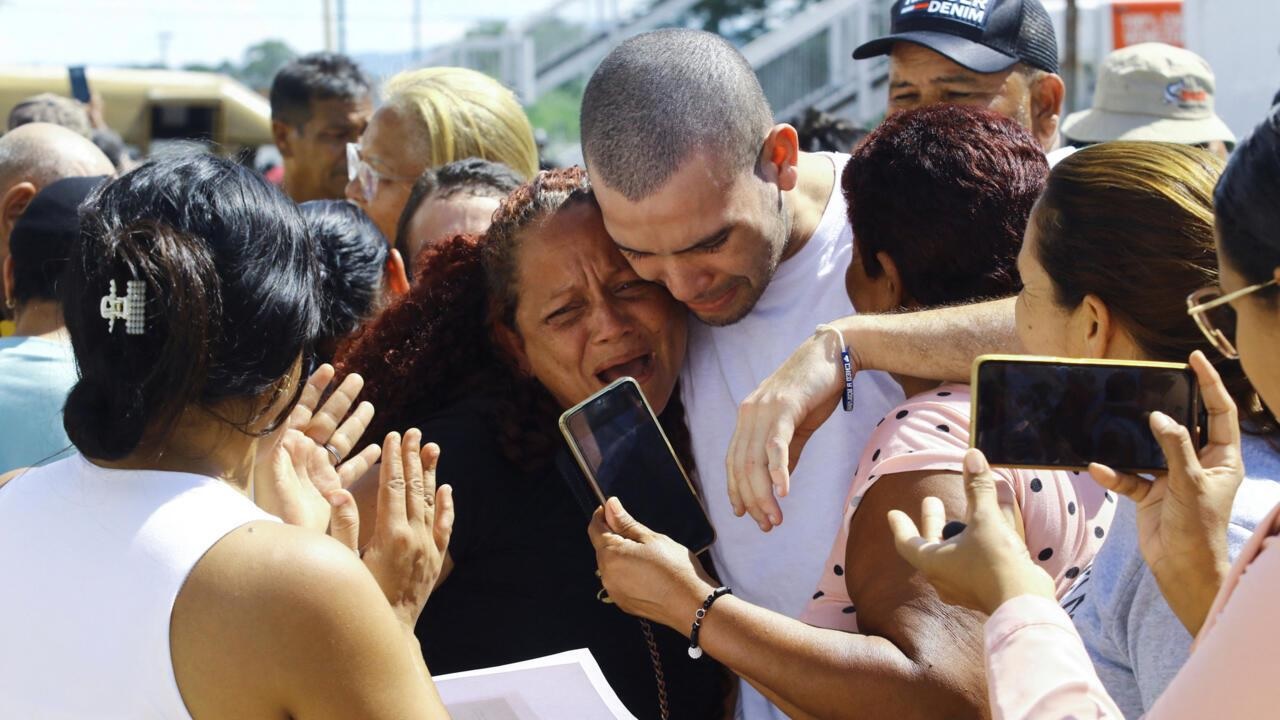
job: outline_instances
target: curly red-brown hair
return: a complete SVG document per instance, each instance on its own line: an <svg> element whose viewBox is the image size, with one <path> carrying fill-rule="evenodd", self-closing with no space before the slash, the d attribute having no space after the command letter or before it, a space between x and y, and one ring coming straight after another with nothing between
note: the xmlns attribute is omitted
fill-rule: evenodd
<svg viewBox="0 0 1280 720"><path fill-rule="evenodd" d="M484 370L505 372L505 367L491 345L487 323L488 303L479 236L460 235L427 248L418 258L417 280L409 293L395 300L341 352L336 362L339 377L356 371L367 380L361 398L372 403L377 411L365 439L380 438L392 430L402 431L419 420L423 410L453 403L469 380Z"/></svg>
<svg viewBox="0 0 1280 720"><path fill-rule="evenodd" d="M514 330L515 305L518 301L516 255L523 233L570 203L595 202L584 171L578 167L541 172L506 198L496 212L490 229L482 236L458 236L428 248L416 259L416 281L409 293L391 304L342 352L336 363L340 376L357 371L367 381L361 398L374 404L377 413L364 439L367 443L393 430L402 431L469 394L488 389L498 401L493 410L510 459L533 465L548 458L555 445L555 418L559 410L542 384L517 372L510 360L494 345L492 329L502 323Z"/></svg>

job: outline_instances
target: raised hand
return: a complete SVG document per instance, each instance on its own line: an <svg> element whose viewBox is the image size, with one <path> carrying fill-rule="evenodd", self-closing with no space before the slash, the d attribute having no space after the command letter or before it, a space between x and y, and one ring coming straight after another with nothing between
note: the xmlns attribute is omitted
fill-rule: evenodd
<svg viewBox="0 0 1280 720"><path fill-rule="evenodd" d="M341 489L337 473L326 457L326 452L297 430L287 430L278 444L273 447L267 463L255 471L253 500L263 509L277 516L286 523L325 532L330 522L330 503L325 494Z"/></svg>
<svg viewBox="0 0 1280 720"><path fill-rule="evenodd" d="M698 606L714 587L695 556L686 548L665 535L656 533L629 515L617 498L612 498L594 513L588 532L596 553L601 580L610 600L627 613L656 621L678 629L692 623L693 611L688 606Z"/></svg>
<svg viewBox="0 0 1280 720"><path fill-rule="evenodd" d="M889 511L888 519L898 553L929 579L944 602L991 614L1005 601L1024 594L1037 594L1052 599L1056 596L1053 579L1032 561L1024 542L999 504L995 479L982 452L971 448L964 457L964 476L967 505L965 527L948 539L943 538L946 520L942 502L933 496L922 500L920 529L904 511Z"/></svg>
<svg viewBox="0 0 1280 720"><path fill-rule="evenodd" d="M413 627L441 571L453 526L454 512L451 489L447 484L437 488L435 474L440 451L434 443L421 447L421 432L411 428L402 439L398 433L389 433L384 440L378 490L376 519L369 543L363 548L362 559L378 583L400 620L409 628ZM343 513L344 536L350 539L348 546L354 548L359 532L350 513ZM343 498L337 503L345 509L349 499Z"/></svg>
<svg viewBox="0 0 1280 720"><path fill-rule="evenodd" d="M1151 481L1094 463L1089 470L1097 483L1130 498L1136 503L1140 550L1171 608L1194 636L1199 630L1230 567L1227 545L1227 530L1234 498L1244 476L1237 408L1215 368L1199 350L1189 360L1199 382L1202 400L1208 413L1207 446L1198 450L1188 430L1161 412L1151 413L1150 426L1167 459L1168 472Z"/></svg>
<svg viewBox="0 0 1280 720"><path fill-rule="evenodd" d="M322 364L309 378L289 419L289 427L303 433L326 452L332 465L337 467L342 487L348 487L378 461L381 449L373 443L353 457L348 456L364 434L376 411L371 403L361 402L351 411L365 383L360 375L351 373L326 398L325 394L335 377L333 365Z"/></svg>
<svg viewBox="0 0 1280 720"><path fill-rule="evenodd" d="M776 497L785 497L789 491L790 476L808 439L830 416L837 405L844 381L840 359L841 347L835 333L823 332L808 339L741 404L726 460L729 499L737 516L749 513L765 533L783 522L783 515Z"/></svg>

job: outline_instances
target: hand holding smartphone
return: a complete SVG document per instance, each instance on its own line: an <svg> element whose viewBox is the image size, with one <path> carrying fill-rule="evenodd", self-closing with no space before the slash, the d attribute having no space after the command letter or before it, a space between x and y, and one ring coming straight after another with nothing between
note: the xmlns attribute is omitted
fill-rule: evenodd
<svg viewBox="0 0 1280 720"><path fill-rule="evenodd" d="M1167 468L1165 457L1149 427L1150 412L1159 410L1194 432L1204 425L1198 386L1190 367L1184 364L1106 360L1070 360L1048 357L995 355L979 357L974 366L972 384L971 444L984 452L992 465L1017 468L1085 470L1092 461L1132 473L1160 473Z"/></svg>
<svg viewBox="0 0 1280 720"><path fill-rule="evenodd" d="M669 536L697 554L708 548L714 540L714 531L696 494L657 419L636 381L624 376L564 413L559 420L560 429L599 503L616 496L632 516L652 530Z"/></svg>

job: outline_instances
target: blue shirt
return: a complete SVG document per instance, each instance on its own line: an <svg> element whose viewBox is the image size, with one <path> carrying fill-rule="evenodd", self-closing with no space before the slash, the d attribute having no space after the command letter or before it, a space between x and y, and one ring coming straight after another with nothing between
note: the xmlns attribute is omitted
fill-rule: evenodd
<svg viewBox="0 0 1280 720"><path fill-rule="evenodd" d="M1127 719L1145 715L1188 658L1193 639L1167 604L1139 549L1135 504L1121 496L1105 545L1063 600L1103 685ZM1280 500L1280 455L1264 439L1246 434L1241 438L1246 477L1235 497L1227 537L1230 559L1234 561L1258 525Z"/></svg>
<svg viewBox="0 0 1280 720"><path fill-rule="evenodd" d="M0 337L0 473L22 467L44 464L70 455L73 450L63 427L62 410L68 393L78 378L70 344L31 337Z"/></svg>

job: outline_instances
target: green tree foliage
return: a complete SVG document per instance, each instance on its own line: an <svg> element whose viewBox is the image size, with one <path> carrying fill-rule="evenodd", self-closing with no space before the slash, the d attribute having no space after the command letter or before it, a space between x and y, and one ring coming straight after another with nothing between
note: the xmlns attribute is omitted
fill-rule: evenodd
<svg viewBox="0 0 1280 720"><path fill-rule="evenodd" d="M544 94L533 104L526 109L532 126L546 132L548 141L555 143L575 143L579 141L580 135L579 114L582 97L585 89L585 79L579 79L569 82Z"/></svg>
<svg viewBox="0 0 1280 720"><path fill-rule="evenodd" d="M269 39L246 48L240 63L225 60L217 64L201 63L191 63L183 66L183 70L202 72L212 72L226 74L236 78L250 87L261 92L266 92L279 69L298 55L285 42L275 39Z"/></svg>
<svg viewBox="0 0 1280 720"><path fill-rule="evenodd" d="M269 88L273 78L280 68L298 55L284 41L271 39L263 41L246 49L237 77L246 84L255 89L264 90Z"/></svg>

